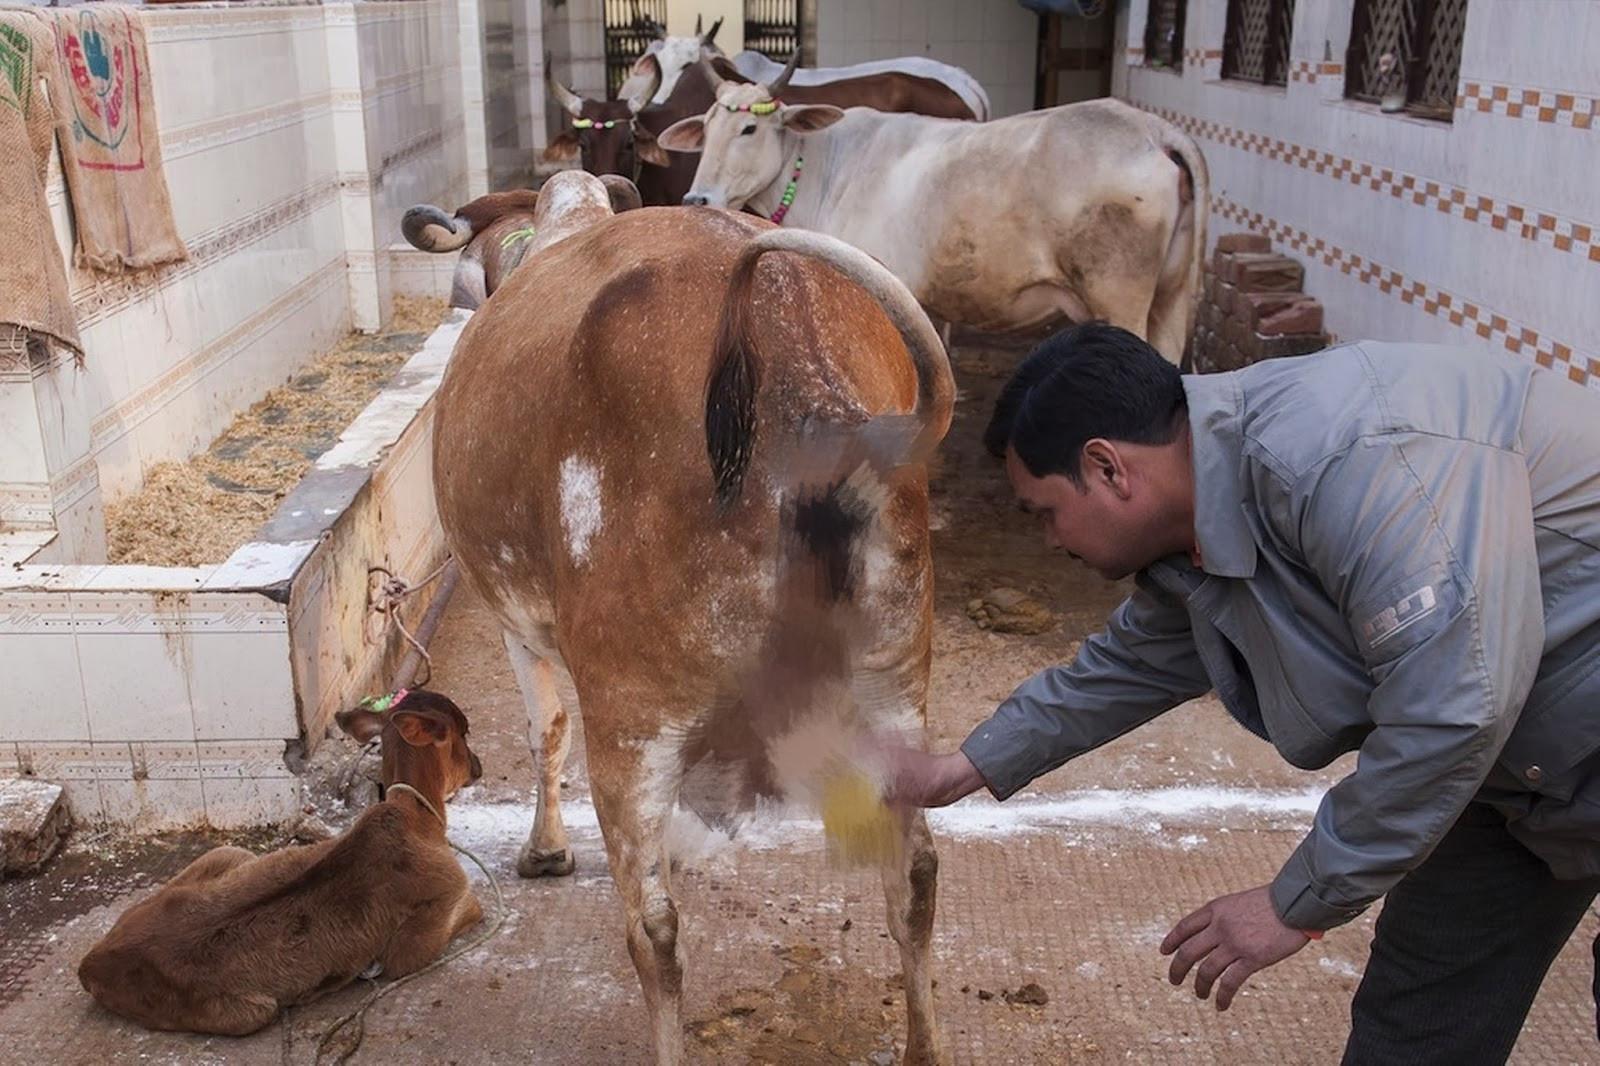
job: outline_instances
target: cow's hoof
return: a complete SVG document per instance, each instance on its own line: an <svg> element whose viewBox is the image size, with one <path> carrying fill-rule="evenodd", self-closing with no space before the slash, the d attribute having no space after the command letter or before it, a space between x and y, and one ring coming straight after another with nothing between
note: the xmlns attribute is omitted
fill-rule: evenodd
<svg viewBox="0 0 1600 1066"><path fill-rule="evenodd" d="M524 878L571 876L575 869L575 861L569 848L551 852L538 852L525 847L519 856L517 865L518 875Z"/></svg>

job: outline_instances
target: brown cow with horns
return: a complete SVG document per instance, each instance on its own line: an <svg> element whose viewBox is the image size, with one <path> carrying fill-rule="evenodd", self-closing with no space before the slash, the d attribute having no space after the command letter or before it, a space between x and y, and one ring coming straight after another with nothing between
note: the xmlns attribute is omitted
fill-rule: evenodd
<svg viewBox="0 0 1600 1066"><path fill-rule="evenodd" d="M920 724L925 708L931 649L932 593L925 458L948 428L955 393L947 356L927 318L903 285L871 258L835 239L720 211L651 207L614 216L602 183L571 170L552 177L540 192L535 242L521 265L465 327L437 398L434 475L440 519L463 572L497 616L529 712L538 788L536 819L518 865L523 876L569 874L575 867L558 800L572 707L561 696L570 687L582 712L593 799L626 918L626 939L649 1009L657 1061L681 1062L683 965L665 832L678 802L705 815L737 813L803 785L772 756L855 731ZM943 1060L932 1004L930 954L937 858L920 811L898 821L900 843L883 867L890 930L900 946L908 1009L908 1062Z"/></svg>

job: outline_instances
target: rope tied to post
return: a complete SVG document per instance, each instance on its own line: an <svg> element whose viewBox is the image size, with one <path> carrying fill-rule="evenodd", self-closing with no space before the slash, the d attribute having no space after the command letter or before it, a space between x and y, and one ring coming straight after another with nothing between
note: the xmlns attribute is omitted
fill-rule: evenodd
<svg viewBox="0 0 1600 1066"><path fill-rule="evenodd" d="M400 614L400 608L407 599L439 578L451 564L452 559L448 556L436 569L419 582L413 584L385 567L374 565L368 567L368 579L376 574L384 576L380 586L371 597L371 608L374 613L387 616L388 620L402 635L419 657L427 673L415 683L418 687L426 686L431 679L432 671L431 656L426 648L406 626Z"/></svg>

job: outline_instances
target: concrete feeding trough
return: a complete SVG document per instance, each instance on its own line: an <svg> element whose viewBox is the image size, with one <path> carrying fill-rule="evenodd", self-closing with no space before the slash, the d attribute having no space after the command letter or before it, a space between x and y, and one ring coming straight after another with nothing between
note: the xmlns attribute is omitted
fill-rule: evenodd
<svg viewBox="0 0 1600 1066"><path fill-rule="evenodd" d="M0 781L37 779L60 784L78 819L149 830L203 824L226 828L283 821L299 813L302 787L296 773L328 728L334 712L383 686L407 647L392 625L371 610L374 565L415 581L436 568L445 553L431 485L432 399L468 313L453 310L314 465L252 539L217 566L163 567L128 565L9 566L0 572L0 656L7 664L12 698L0 718ZM406 619L421 617L436 586L420 590L403 606Z"/></svg>

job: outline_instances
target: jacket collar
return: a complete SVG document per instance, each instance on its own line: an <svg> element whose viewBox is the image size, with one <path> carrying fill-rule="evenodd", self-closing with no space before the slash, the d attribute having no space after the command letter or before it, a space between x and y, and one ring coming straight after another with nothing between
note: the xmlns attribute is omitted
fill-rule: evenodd
<svg viewBox="0 0 1600 1066"><path fill-rule="evenodd" d="M1243 461L1242 397L1236 374L1186 375L1182 378L1187 395L1195 485L1195 528L1202 572L1226 578L1250 578L1256 570L1258 548L1245 509L1249 493Z"/></svg>

